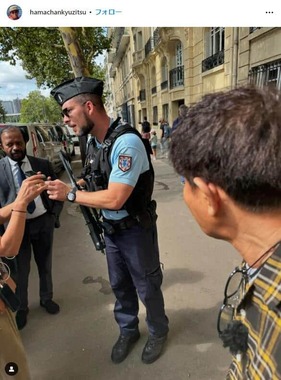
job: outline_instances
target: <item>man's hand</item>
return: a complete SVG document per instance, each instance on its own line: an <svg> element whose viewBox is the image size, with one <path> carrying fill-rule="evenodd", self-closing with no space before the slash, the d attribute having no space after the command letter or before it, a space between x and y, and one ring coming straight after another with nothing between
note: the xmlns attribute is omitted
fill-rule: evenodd
<svg viewBox="0 0 281 380"><path fill-rule="evenodd" d="M68 186L68 185L61 181L57 179L53 181L46 181L47 187L47 192L49 196L49 198L53 200L64 201L67 199L67 193L71 191L71 187Z"/></svg>
<svg viewBox="0 0 281 380"><path fill-rule="evenodd" d="M30 177L29 177L23 181L16 199L18 202L22 202L27 204L29 203L33 200L45 190L47 189L47 186L44 180L46 177L42 174L37 174Z"/></svg>

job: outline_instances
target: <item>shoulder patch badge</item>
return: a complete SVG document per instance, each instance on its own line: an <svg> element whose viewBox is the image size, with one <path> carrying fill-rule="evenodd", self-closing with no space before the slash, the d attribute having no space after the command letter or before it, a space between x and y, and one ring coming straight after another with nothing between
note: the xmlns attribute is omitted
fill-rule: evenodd
<svg viewBox="0 0 281 380"><path fill-rule="evenodd" d="M132 163L132 157L130 156L124 155L120 155L118 159L118 165L119 169L125 172L129 170L130 170Z"/></svg>

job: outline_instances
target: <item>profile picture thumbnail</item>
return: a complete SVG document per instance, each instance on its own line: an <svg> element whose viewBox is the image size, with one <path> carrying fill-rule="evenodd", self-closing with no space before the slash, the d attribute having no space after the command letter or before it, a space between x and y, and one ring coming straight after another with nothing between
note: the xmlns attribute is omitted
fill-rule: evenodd
<svg viewBox="0 0 281 380"><path fill-rule="evenodd" d="M7 14L8 18L12 19L13 20L18 20L21 16L22 14L22 10L20 6L16 5L11 5L7 10Z"/></svg>

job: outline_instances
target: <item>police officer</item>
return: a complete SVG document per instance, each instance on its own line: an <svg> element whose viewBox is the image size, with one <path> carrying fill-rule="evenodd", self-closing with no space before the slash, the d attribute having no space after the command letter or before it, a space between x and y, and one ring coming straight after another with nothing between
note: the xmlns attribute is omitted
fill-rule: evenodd
<svg viewBox="0 0 281 380"><path fill-rule="evenodd" d="M99 152L95 159L95 168L93 168L93 183L96 191L92 192L82 191L71 188L60 180L48 181L48 193L51 200L66 200L87 206L101 209L105 228L106 255L111 286L116 298L114 313L115 319L119 325L120 335L112 350L111 358L114 363L120 363L126 358L131 348L140 336L138 325L139 321L138 316L139 305L138 296L146 307L146 320L149 332L149 336L142 353L142 361L148 364L154 362L161 354L168 332L168 319L165 314L163 294L161 290L162 278L162 273L160 265L156 223L155 202L151 200L154 176L153 170L140 135L131 127L121 134L123 125L117 121L112 120L105 111L102 100L103 82L93 78L79 77L61 84L50 92L62 108L64 123L73 129L77 136L90 135L94 136L99 147Z"/></svg>

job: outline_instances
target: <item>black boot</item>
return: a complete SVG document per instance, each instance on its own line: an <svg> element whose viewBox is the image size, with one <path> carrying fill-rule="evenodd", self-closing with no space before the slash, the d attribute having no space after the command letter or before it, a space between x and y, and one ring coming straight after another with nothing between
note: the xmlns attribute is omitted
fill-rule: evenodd
<svg viewBox="0 0 281 380"><path fill-rule="evenodd" d="M157 360L161 354L165 343L167 339L167 335L160 337L150 335L144 348L142 354L142 361L146 364L150 364Z"/></svg>
<svg viewBox="0 0 281 380"><path fill-rule="evenodd" d="M126 358L130 351L130 350L135 342L139 339L141 333L137 332L133 335L120 335L112 350L111 359L114 363L120 363Z"/></svg>

